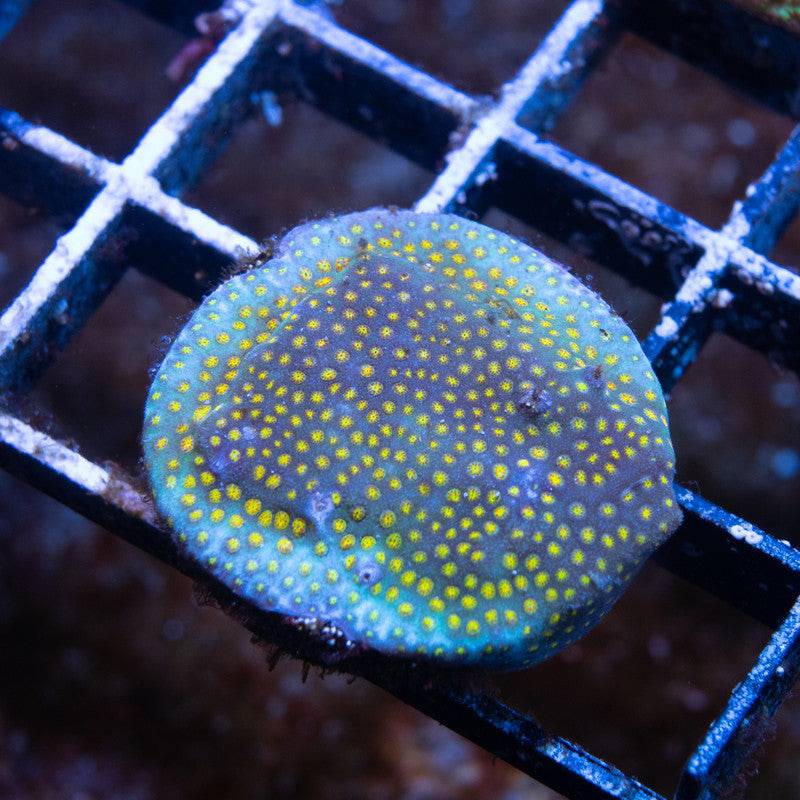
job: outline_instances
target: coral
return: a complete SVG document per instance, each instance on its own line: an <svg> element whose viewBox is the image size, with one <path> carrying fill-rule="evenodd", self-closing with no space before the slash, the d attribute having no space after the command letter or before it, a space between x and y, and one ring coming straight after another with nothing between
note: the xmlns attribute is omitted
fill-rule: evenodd
<svg viewBox="0 0 800 800"><path fill-rule="evenodd" d="M144 452L156 504L192 556L244 598L292 618L335 647L367 646L390 653L498 668L518 668L541 660L585 633L611 607L640 566L681 520L672 490L673 454L661 389L633 334L603 301L562 268L529 247L499 232L455 216L378 209L302 225L283 238L268 262L227 280L202 303L170 348L154 380L145 410Z"/></svg>

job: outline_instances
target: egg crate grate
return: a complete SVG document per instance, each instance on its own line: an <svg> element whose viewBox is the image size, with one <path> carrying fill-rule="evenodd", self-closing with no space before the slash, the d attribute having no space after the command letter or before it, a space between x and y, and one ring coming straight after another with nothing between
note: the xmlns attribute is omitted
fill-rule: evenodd
<svg viewBox="0 0 800 800"><path fill-rule="evenodd" d="M0 189L17 200L68 218L74 223L0 318L0 389L25 392L96 309L129 265L198 300L232 260L258 249L257 243L178 199L208 167L252 107L251 93L268 90L292 93L438 174L415 210L479 216L494 204L562 242L577 229L597 261L666 300L660 322L642 344L667 393L681 378L713 331L722 330L797 372L800 365L800 277L765 257L800 205L800 128L796 129L769 168L734 208L722 229L712 230L542 137L622 31L629 30L714 73L738 89L788 115L800 115L800 38L724 0L575 0L526 63L489 104L454 89L338 26L326 15L286 0L228 0L222 11L232 25L202 68L120 164L100 158L54 131L26 121L12 110L0 110ZM716 797L732 784L800 672L800 551L684 488L677 488L686 521L655 556L662 565L768 624L775 633L688 761L675 795L682 800ZM659 794L496 699L419 669L391 670L380 656L367 656L352 665L354 671L570 798L659 799ZM0 413L0 465L171 566L200 581L252 631L313 662L307 642L273 616L238 603L181 556L135 486L6 411ZM210 9L202 0L127 0L139 10L189 34L196 14ZM29 0L0 2L0 36L8 32L29 4Z"/></svg>

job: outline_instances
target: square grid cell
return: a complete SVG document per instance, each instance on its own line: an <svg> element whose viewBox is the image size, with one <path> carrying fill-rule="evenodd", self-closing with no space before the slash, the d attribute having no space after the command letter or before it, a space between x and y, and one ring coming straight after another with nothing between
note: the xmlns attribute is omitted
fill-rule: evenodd
<svg viewBox="0 0 800 800"><path fill-rule="evenodd" d="M643 345L667 393L679 382L713 333L723 332L762 352L788 370L798 371L800 277L766 258L798 209L800 132L791 133L771 165L744 193L719 229L711 229L544 137L620 35L633 34L711 73L788 118L798 115L800 40L795 31L754 10L756 3L674 0L575 0L494 99L472 97L406 64L337 24L327 9L283 0L228 0L211 20L218 41L202 67L118 164L9 109L0 111L0 189L12 197L75 222L0 318L0 389L25 394L132 266L191 298L199 298L232 260L257 250L257 242L178 198L200 181L229 138L253 111L253 96L293 96L355 128L436 175L414 208L481 216L493 207L514 215L552 241L574 248L577 229L581 256L617 273L666 303ZM800 671L800 551L684 487L677 488L686 521L655 558L679 576L753 616L774 632L688 760L676 790L680 800L715 797L732 785ZM369 654L346 666L570 798L660 798L660 794L486 692L421 667L399 673L383 657ZM172 545L143 495L132 483L23 420L12 404L0 414L0 462L6 469L195 579L210 584ZM314 663L308 642L274 616L235 602L223 587L211 584L206 588L256 635ZM209 2L186 0L171 4L132 0L129 4L186 34L197 14L209 11ZM25 17L28 0L13 0L0 5L0 36Z"/></svg>

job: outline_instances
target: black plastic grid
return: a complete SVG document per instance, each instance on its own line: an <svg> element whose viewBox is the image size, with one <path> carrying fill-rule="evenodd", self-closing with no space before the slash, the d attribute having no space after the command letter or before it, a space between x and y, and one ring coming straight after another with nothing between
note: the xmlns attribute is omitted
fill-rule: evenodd
<svg viewBox="0 0 800 800"><path fill-rule="evenodd" d="M723 330L797 372L800 367L800 278L765 257L800 205L800 129L795 130L777 158L716 232L542 138L620 31L630 30L707 69L757 99L790 116L800 116L800 38L724 0L575 0L519 73L487 105L411 67L335 24L327 16L287 0L229 0L221 9L231 28L209 60L120 165L98 157L56 133L0 109L0 191L75 221L0 320L0 389L26 391L131 265L194 298L200 298L230 260L257 249L257 243L177 199L202 174L249 111L253 91L291 92L439 174L415 208L478 215L494 204L559 240L580 229L596 260L668 301L644 345L666 392L675 386L713 330ZM717 797L732 782L800 672L800 551L686 489L677 488L686 521L655 558L678 575L709 590L774 628L774 635L689 760L675 794L681 800ZM657 793L494 698L464 688L456 677L419 667L398 671L376 654L344 665L570 798L660 798ZM206 586L208 578L183 559L136 488L8 412L0 412L0 465ZM236 602L221 585L206 587L251 630L297 656L317 661L307 642L277 617ZM138 9L186 32L209 3L198 0L163 3L129 0ZM29 4L29 0L0 2L0 37L7 32Z"/></svg>

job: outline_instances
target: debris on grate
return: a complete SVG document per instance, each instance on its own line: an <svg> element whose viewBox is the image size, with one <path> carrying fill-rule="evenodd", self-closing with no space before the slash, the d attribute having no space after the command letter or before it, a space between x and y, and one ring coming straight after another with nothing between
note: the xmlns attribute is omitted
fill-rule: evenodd
<svg viewBox="0 0 800 800"><path fill-rule="evenodd" d="M215 50L218 43L240 20L246 8L246 0L226 0L217 10L199 13L194 20L194 27L199 35L190 39L172 58L166 68L165 73L170 80L176 83L182 83L189 79L210 54Z"/></svg>

